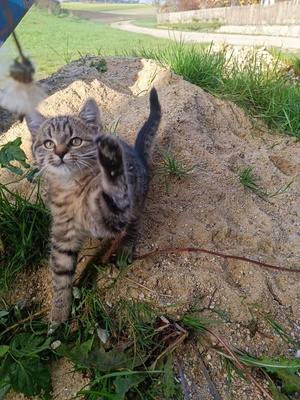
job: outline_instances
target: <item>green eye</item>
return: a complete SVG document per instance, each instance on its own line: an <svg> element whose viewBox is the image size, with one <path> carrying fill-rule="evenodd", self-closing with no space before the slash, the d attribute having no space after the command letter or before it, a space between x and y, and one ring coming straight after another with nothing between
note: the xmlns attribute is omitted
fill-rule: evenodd
<svg viewBox="0 0 300 400"><path fill-rule="evenodd" d="M70 142L71 145L75 147L77 147L81 145L82 143L82 139L78 138L73 138Z"/></svg>
<svg viewBox="0 0 300 400"><path fill-rule="evenodd" d="M54 148L55 144L52 140L48 140L44 142L44 146L48 149L50 149Z"/></svg>

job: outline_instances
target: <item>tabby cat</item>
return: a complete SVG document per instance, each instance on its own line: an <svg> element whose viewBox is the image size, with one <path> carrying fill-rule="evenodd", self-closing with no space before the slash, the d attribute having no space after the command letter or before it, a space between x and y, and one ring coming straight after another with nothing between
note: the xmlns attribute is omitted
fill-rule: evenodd
<svg viewBox="0 0 300 400"><path fill-rule="evenodd" d="M149 176L149 165L152 144L161 119L161 109L156 90L153 88L150 93L150 114L137 136L134 147L117 137L104 134L101 123L99 109L94 99L88 99L77 116L58 116L46 119L40 112L25 117L32 137L32 152L41 171L49 184L49 205L52 215L52 226L50 264L52 273L53 299L51 314L52 325L58 325L69 317L72 297L72 285L78 254L89 237L100 238L114 238L121 234L122 238L118 250L119 254L134 248L143 204L147 192Z"/></svg>

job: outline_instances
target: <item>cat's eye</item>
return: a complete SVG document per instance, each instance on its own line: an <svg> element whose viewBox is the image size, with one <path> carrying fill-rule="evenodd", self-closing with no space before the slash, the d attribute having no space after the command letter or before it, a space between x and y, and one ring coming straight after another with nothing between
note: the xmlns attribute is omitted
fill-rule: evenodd
<svg viewBox="0 0 300 400"><path fill-rule="evenodd" d="M70 142L71 145L75 147L80 146L82 142L82 139L81 139L77 137L75 138L73 138Z"/></svg>
<svg viewBox="0 0 300 400"><path fill-rule="evenodd" d="M54 148L55 144L52 140L47 140L44 142L44 146L48 149L50 149Z"/></svg>

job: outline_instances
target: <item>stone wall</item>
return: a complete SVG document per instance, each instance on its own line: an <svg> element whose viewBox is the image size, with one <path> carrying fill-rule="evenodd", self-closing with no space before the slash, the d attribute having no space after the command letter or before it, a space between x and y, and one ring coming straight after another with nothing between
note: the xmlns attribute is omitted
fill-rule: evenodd
<svg viewBox="0 0 300 400"><path fill-rule="evenodd" d="M283 29L284 36L298 36L300 27L300 0L293 1L287 1L269 5L258 4L246 6L237 6L218 8L205 9L181 12L165 13L158 14L157 18L158 24L166 24L187 23L197 21L205 23L210 22L218 22L224 25L240 27L251 26L255 27L253 33L261 34L255 30L259 31L260 27L264 27L265 32L268 25L275 26L275 33L277 28L283 25L289 27L294 25L293 29ZM240 33L238 27L234 33Z"/></svg>

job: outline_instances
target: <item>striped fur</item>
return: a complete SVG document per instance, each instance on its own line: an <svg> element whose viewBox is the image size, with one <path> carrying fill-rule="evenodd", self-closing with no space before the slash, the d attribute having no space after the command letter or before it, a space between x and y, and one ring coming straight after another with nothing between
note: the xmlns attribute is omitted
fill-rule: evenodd
<svg viewBox="0 0 300 400"><path fill-rule="evenodd" d="M148 165L150 160L152 144L161 119L161 110L156 91L153 87L150 93L150 115L138 134L134 148L121 139L103 133L98 106L93 99L88 99L77 116L59 116L47 119L38 112L32 115L26 116L26 121L32 137L32 152L41 171L49 184L49 204L52 214L51 250L50 259L53 287L53 302L51 314L51 322L56 325L66 320L70 314L72 285L78 254L89 237L100 238L106 237L112 238L120 234L124 236L117 252L129 252L134 246L138 230L141 212L148 186Z"/></svg>

